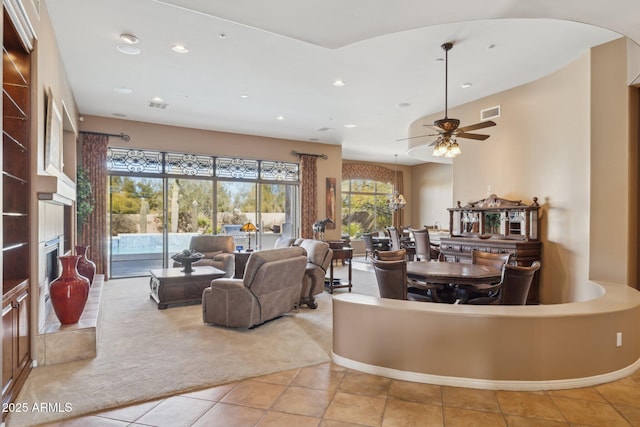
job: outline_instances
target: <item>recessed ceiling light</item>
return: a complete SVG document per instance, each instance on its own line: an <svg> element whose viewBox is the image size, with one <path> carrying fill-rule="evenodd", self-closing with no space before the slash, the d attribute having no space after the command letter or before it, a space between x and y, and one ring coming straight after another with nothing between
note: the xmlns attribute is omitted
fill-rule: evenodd
<svg viewBox="0 0 640 427"><path fill-rule="evenodd" d="M226 37L227 37L225 33L220 33L219 36L220 39L226 39Z"/></svg>
<svg viewBox="0 0 640 427"><path fill-rule="evenodd" d="M129 94L133 93L133 90L129 88L125 87L117 87L113 89L115 90L114 91L121 94Z"/></svg>
<svg viewBox="0 0 640 427"><path fill-rule="evenodd" d="M494 44L490 44L488 47L488 49L492 49L496 47L496 45Z"/></svg>
<svg viewBox="0 0 640 427"><path fill-rule="evenodd" d="M163 99L159 97L155 97L151 98L152 103L153 102L157 102L158 103L163 102Z"/></svg>
<svg viewBox="0 0 640 427"><path fill-rule="evenodd" d="M116 47L118 51L124 54L131 55L137 55L141 53L140 49L134 46L130 45L117 45Z"/></svg>
<svg viewBox="0 0 640 427"><path fill-rule="evenodd" d="M281 120L279 121L285 120L285 117L281 115L280 115L276 117L276 120Z"/></svg>
<svg viewBox="0 0 640 427"><path fill-rule="evenodd" d="M461 84L461 88L468 88L472 86L472 83L469 82Z"/></svg>
<svg viewBox="0 0 640 427"><path fill-rule="evenodd" d="M120 36L121 40L122 40L129 44L135 44L139 41L137 37L133 35L129 34L121 34Z"/></svg>
<svg viewBox="0 0 640 427"><path fill-rule="evenodd" d="M407 108L412 104L405 102L400 103L396 104L396 107L399 108Z"/></svg>
<svg viewBox="0 0 640 427"><path fill-rule="evenodd" d="M189 51L189 49L185 46L181 44L177 44L172 47L172 50L177 53L188 53Z"/></svg>
<svg viewBox="0 0 640 427"><path fill-rule="evenodd" d="M244 99L245 99L249 97L249 96L248 94L244 94L244 93L239 96Z"/></svg>
<svg viewBox="0 0 640 427"><path fill-rule="evenodd" d="M358 126L355 124L345 124L344 127L347 128L355 128Z"/></svg>
<svg viewBox="0 0 640 427"><path fill-rule="evenodd" d="M337 87L341 87L345 86L345 82L342 80L338 80L334 81L333 85Z"/></svg>
<svg viewBox="0 0 640 427"><path fill-rule="evenodd" d="M433 61L437 63L441 62L444 62L444 58L437 58Z"/></svg>

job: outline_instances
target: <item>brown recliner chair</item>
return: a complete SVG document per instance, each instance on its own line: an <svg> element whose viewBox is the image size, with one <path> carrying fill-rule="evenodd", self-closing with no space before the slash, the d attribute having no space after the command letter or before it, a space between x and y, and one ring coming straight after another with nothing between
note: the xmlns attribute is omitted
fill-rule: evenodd
<svg viewBox="0 0 640 427"><path fill-rule="evenodd" d="M234 240L232 236L218 235L199 235L191 237L189 249L203 254L204 258L194 263L193 266L211 266L219 269L225 271L224 277L233 277L235 272ZM174 263L173 267L180 267L181 263Z"/></svg>
<svg viewBox="0 0 640 427"><path fill-rule="evenodd" d="M301 248L295 247L256 251L250 255L243 279L222 278L212 280L210 288L204 289L202 297L203 321L211 324L239 328L247 328L258 325L282 315L294 309L298 303L300 296L301 285L307 261L306 252Z"/></svg>
<svg viewBox="0 0 640 427"><path fill-rule="evenodd" d="M304 239L298 242L298 245L306 251L307 255L307 260L305 274L302 283L302 288L299 303L301 305L306 304L309 308L314 309L318 307L315 301L315 296L323 292L326 272L331 262L333 254L329 244L322 241L310 239Z"/></svg>

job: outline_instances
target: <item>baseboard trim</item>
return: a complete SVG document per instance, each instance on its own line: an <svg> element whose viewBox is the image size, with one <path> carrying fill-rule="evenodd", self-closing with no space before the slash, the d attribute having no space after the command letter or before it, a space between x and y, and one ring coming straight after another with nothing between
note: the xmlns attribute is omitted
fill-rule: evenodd
<svg viewBox="0 0 640 427"><path fill-rule="evenodd" d="M528 391L533 391L567 389L587 387L614 381L628 376L640 368L640 358L632 364L619 370L608 373L587 377L555 380L535 381L493 380L434 375L400 370L367 364L342 357L332 352L331 356L334 363L347 368L375 375L401 380L447 386L493 390Z"/></svg>

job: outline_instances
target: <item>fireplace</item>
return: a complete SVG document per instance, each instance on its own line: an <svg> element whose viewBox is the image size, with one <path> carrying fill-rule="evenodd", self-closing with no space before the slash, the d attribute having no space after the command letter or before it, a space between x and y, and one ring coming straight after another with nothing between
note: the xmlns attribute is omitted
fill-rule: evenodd
<svg viewBox="0 0 640 427"><path fill-rule="evenodd" d="M58 277L59 273L59 266L58 259L60 247L60 237L45 241L43 256L44 254L45 261L45 273L44 280L45 278L44 291L44 298L45 304L49 299L49 289L50 283Z"/></svg>

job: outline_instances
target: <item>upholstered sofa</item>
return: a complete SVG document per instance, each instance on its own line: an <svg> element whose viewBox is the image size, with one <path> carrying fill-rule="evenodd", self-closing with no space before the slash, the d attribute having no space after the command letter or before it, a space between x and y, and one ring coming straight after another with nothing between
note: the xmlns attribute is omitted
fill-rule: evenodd
<svg viewBox="0 0 640 427"><path fill-rule="evenodd" d="M226 272L224 277L233 277L235 272L234 241L232 236L220 235L198 235L192 237L189 245L189 249L202 253L205 257L193 264L195 267L200 266L212 266ZM181 265L178 263L174 263L174 268Z"/></svg>
<svg viewBox="0 0 640 427"><path fill-rule="evenodd" d="M298 239L294 244L304 249L307 254L307 260L304 278L303 277L302 287L299 304L301 305L305 304L310 308L314 309L318 307L315 301L315 296L323 292L326 272L331 262L333 253L328 243L322 241L310 239Z"/></svg>
<svg viewBox="0 0 640 427"><path fill-rule="evenodd" d="M237 328L247 328L258 325L287 313L296 307L300 299L301 287L307 261L305 250L299 247L290 247L258 251L251 254L247 263L243 279L224 278L212 280L210 288L204 289L202 297L203 321L206 323Z"/></svg>

